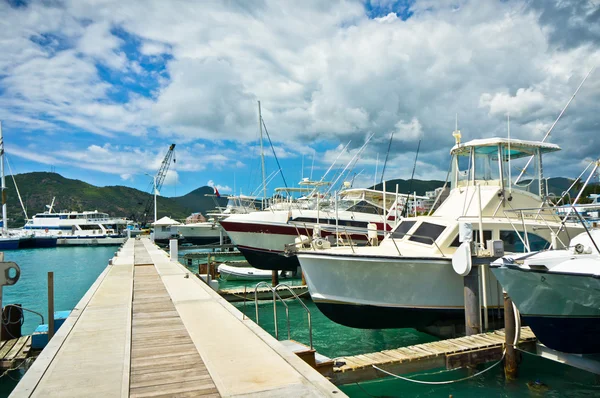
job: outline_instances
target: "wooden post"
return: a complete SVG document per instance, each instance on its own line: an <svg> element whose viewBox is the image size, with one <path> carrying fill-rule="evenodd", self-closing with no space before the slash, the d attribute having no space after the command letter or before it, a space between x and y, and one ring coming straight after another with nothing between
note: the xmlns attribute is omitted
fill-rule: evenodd
<svg viewBox="0 0 600 398"><path fill-rule="evenodd" d="M54 335L54 281L53 272L48 272L48 343Z"/></svg>
<svg viewBox="0 0 600 398"><path fill-rule="evenodd" d="M473 266L469 274L464 277L465 328L465 333L467 336L481 333L481 311L479 301L479 280L478 276L479 266Z"/></svg>
<svg viewBox="0 0 600 398"><path fill-rule="evenodd" d="M272 273L272 286L274 287L278 285L279 283L278 272L277 270L273 270Z"/></svg>
<svg viewBox="0 0 600 398"><path fill-rule="evenodd" d="M503 294L504 302L505 341L506 352L504 362L504 366L505 376L507 380L515 380L518 375L518 367L515 347L513 346L515 338L516 332L515 314L514 313L512 301L505 291Z"/></svg>
<svg viewBox="0 0 600 398"><path fill-rule="evenodd" d="M304 287L306 284L305 276L303 272L301 270L301 275L302 279L301 282Z"/></svg>

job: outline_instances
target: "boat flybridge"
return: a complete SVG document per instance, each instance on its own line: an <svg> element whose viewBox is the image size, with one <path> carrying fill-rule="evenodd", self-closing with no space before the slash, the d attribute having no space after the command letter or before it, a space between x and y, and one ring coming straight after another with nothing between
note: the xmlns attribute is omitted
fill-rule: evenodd
<svg viewBox="0 0 600 398"><path fill-rule="evenodd" d="M458 134L452 150L451 189L448 197L432 215L405 218L376 246L357 247L351 246L338 246L323 250L317 249L323 245L314 244L309 248L302 248L297 253L312 299L322 312L332 320L346 326L362 328L422 328L439 321L464 318L463 277L457 274L452 267L452 258L459 245L459 223L472 223L474 238L481 247L489 240L502 240L506 252L518 253L565 246L574 235L581 231L580 227L561 223L561 219L547 202L545 181L543 177L542 155L560 150L556 144L501 138L480 139L462 143ZM485 292L490 309L501 306L501 291L492 275ZM511 167L517 167L531 164L528 174L522 170L521 175L513 179ZM516 209L536 209L532 217Z"/></svg>

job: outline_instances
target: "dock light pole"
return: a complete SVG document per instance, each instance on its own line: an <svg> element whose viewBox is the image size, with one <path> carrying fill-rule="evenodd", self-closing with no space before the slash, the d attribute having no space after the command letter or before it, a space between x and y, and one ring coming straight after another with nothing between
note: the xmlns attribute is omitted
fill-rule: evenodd
<svg viewBox="0 0 600 398"><path fill-rule="evenodd" d="M145 174L151 177L152 177L153 181L154 201L154 223L156 223L157 219L157 193L158 193L156 185L156 177L155 175L151 175L147 173L143 173Z"/></svg>

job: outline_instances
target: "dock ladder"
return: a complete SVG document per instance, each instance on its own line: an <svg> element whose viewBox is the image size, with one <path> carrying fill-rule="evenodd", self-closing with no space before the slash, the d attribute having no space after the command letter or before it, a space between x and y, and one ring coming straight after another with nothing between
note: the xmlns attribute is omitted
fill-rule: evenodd
<svg viewBox="0 0 600 398"><path fill-rule="evenodd" d="M261 285L267 288L273 293L273 311L275 332L275 336L279 341L279 334L277 318L277 300L281 301L285 308L288 340L291 340L291 336L289 312L289 308L287 304L277 291L280 288L284 289L290 292L293 298L301 304L307 314L309 333L310 349L313 350L313 345L312 324L311 313L309 309L289 285L282 283L274 287L270 286L267 282L263 281L255 285L254 295L256 319L256 323L259 324L258 295L258 289Z"/></svg>

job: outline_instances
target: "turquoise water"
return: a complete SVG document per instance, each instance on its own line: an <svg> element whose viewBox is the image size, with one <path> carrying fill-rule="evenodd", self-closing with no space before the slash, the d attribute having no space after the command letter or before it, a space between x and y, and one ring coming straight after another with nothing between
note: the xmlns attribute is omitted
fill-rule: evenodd
<svg viewBox="0 0 600 398"><path fill-rule="evenodd" d="M20 280L14 285L3 287L3 305L14 303L19 303L24 307L42 313L46 324L48 319L47 308L47 276L50 271L54 272L54 293L55 311L70 310L74 307L108 264L108 260L114 256L118 246L101 246L97 247L63 247L39 249L30 249L5 252L5 261L15 261L21 270ZM16 385L21 376L21 371L12 371L0 379L0 397L7 397ZM24 312L25 321L22 327L22 334L31 334L41 322L40 316L28 312Z"/></svg>
<svg viewBox="0 0 600 398"><path fill-rule="evenodd" d="M19 280L15 285L3 287L3 305L11 303L18 303L25 307L42 313L47 324L47 288L48 272L54 272L54 305L55 311L70 310L74 307L108 264L108 260L113 257L119 246L99 246L97 247L63 247L9 251L5 251L5 261L15 261L21 270L21 275ZM39 316L25 312L25 320L22 330L22 334L31 334L41 321Z"/></svg>

